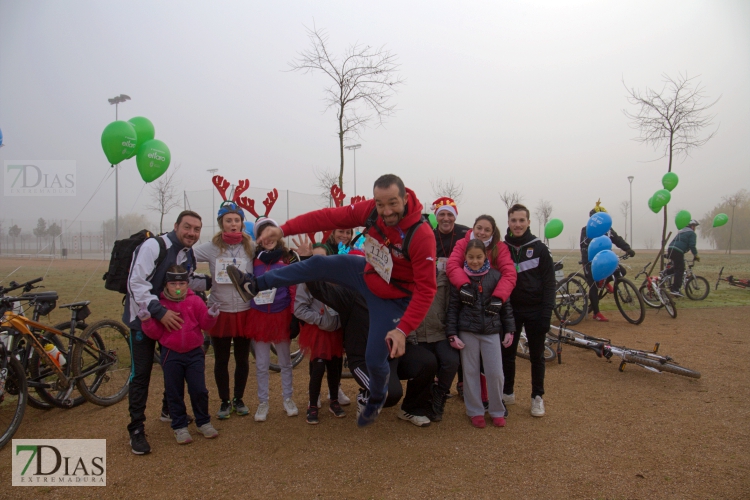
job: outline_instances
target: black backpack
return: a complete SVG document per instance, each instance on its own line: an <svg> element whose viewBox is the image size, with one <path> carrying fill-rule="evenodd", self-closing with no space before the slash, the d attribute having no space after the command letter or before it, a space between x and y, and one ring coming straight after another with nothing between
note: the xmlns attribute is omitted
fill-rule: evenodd
<svg viewBox="0 0 750 500"><path fill-rule="evenodd" d="M155 262L155 269L163 261L167 254L166 244L162 238L149 231L144 229L132 235L128 238L115 241L112 251L108 271L104 274L102 279L105 281L105 288L109 290L116 291L123 294L127 294L128 278L133 257L135 251L142 243L151 238L156 238L159 245L159 254Z"/></svg>

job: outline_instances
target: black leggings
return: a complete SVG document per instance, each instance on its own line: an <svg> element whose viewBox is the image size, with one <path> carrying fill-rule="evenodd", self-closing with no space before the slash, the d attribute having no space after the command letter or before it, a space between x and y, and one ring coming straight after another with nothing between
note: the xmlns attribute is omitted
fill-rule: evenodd
<svg viewBox="0 0 750 500"><path fill-rule="evenodd" d="M234 343L234 352L235 366L234 381L234 397L242 400L249 373L249 361L250 339L242 337L211 337L211 342L214 348L215 358L214 375L221 401L230 401L229 373L228 368L232 343Z"/></svg>
<svg viewBox="0 0 750 500"><path fill-rule="evenodd" d="M332 400L337 400L343 365L343 359L340 357L334 357L330 360L326 360L321 358L317 358L310 360L309 365L310 378L309 385L309 394L310 406L317 406L317 402L320 395L323 377L327 370L327 378L330 394Z"/></svg>

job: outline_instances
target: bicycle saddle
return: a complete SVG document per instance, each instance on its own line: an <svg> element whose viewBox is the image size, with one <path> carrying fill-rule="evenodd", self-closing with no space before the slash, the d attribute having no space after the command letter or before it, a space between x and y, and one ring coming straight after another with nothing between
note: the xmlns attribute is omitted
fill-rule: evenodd
<svg viewBox="0 0 750 500"><path fill-rule="evenodd" d="M66 304L61 305L58 307L63 308L69 308L75 310L75 309L79 309L90 304L90 301L79 301L81 302L77 302Z"/></svg>
<svg viewBox="0 0 750 500"><path fill-rule="evenodd" d="M58 301L58 293L54 291L44 291L46 292L30 293L25 293L18 297L25 300L44 301Z"/></svg>

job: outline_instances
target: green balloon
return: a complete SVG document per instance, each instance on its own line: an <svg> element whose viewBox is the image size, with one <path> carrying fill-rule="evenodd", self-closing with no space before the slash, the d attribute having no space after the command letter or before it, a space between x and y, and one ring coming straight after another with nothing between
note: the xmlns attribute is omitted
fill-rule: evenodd
<svg viewBox="0 0 750 500"><path fill-rule="evenodd" d="M437 228L438 223L436 217L433 212L428 215L428 219L433 229Z"/></svg>
<svg viewBox="0 0 750 500"><path fill-rule="evenodd" d="M721 214L717 214L714 218L712 227L719 227L725 225L728 221L728 216L723 213L719 213Z"/></svg>
<svg viewBox="0 0 750 500"><path fill-rule="evenodd" d="M654 197L653 197L648 200L648 206L651 211L655 213L658 213L661 209L663 207L655 205Z"/></svg>
<svg viewBox="0 0 750 500"><path fill-rule="evenodd" d="M687 226L692 217L690 213L685 210L681 210L676 214L675 219L675 224L678 230L680 230Z"/></svg>
<svg viewBox="0 0 750 500"><path fill-rule="evenodd" d="M124 121L115 121L106 126L102 133L101 140L102 148L110 164L115 165L128 158L132 157L137 149L137 137L135 129L132 124Z"/></svg>
<svg viewBox="0 0 750 500"><path fill-rule="evenodd" d="M138 170L143 180L147 183L152 182L164 174L171 162L171 155L169 149L162 141L153 139L145 143L139 148L136 159Z"/></svg>
<svg viewBox="0 0 750 500"><path fill-rule="evenodd" d="M135 130L138 144L143 144L155 138L155 131L154 126L151 121L144 117L134 117L127 121L132 124ZM129 158L136 155L137 148Z"/></svg>
<svg viewBox="0 0 750 500"><path fill-rule="evenodd" d="M662 184L665 189L671 192L678 184L679 180L678 175L672 172L669 172L663 176L662 180Z"/></svg>
<svg viewBox="0 0 750 500"><path fill-rule="evenodd" d="M563 222L559 219L551 219L545 226L544 233L546 239L552 239L560 235L564 227Z"/></svg>
<svg viewBox="0 0 750 500"><path fill-rule="evenodd" d="M667 205L671 199L671 194L668 190L664 189L659 189L661 190L656 191L653 197L653 204L660 208Z"/></svg>

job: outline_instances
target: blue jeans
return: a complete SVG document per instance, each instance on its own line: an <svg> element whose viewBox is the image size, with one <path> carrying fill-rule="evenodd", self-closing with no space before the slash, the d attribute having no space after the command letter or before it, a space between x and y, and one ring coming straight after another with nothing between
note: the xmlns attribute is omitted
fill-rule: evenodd
<svg viewBox="0 0 750 500"><path fill-rule="evenodd" d="M301 262L283 268L270 271L257 278L258 289L263 290L312 281L324 281L338 284L359 292L365 299L369 312L369 331L365 359L370 379L370 400L374 403L382 403L386 394L390 370L388 360L389 351L385 339L386 334L397 327L410 301L410 297L395 299L384 299L377 296L370 291L364 280L365 259L359 256L342 255L326 256L314 256Z"/></svg>
<svg viewBox="0 0 750 500"><path fill-rule="evenodd" d="M161 359L164 378L164 382L170 414L172 421L171 426L174 430L187 427L188 421L184 399L184 387L186 381L196 424L199 427L210 422L209 409L209 394L205 384L205 354L200 346L186 353L181 353L162 347Z"/></svg>

